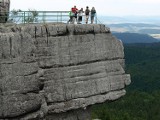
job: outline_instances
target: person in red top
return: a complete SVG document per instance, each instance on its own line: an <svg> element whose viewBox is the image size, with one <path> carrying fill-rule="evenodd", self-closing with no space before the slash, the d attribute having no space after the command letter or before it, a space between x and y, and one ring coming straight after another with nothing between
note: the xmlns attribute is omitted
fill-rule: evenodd
<svg viewBox="0 0 160 120"><path fill-rule="evenodd" d="M77 14L78 10L75 5L72 9L72 13L74 13L73 19L73 23L74 23L76 19L77 22Z"/></svg>
<svg viewBox="0 0 160 120"><path fill-rule="evenodd" d="M72 9L72 12L75 13L79 10L77 9L75 5Z"/></svg>

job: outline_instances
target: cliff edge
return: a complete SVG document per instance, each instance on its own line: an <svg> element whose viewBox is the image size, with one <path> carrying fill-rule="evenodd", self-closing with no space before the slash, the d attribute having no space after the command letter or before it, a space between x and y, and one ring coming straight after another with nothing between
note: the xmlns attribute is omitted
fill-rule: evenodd
<svg viewBox="0 0 160 120"><path fill-rule="evenodd" d="M104 25L98 24L79 25L55 24L29 24L25 25L15 25L7 27L1 27L0 30L0 119L19 119L26 120L30 119L71 120L85 120L83 111L87 110L88 106L98 103L102 103L106 101L111 101L117 99L126 94L125 86L130 84L130 75L125 73L124 68L124 54L122 42L116 39Z"/></svg>

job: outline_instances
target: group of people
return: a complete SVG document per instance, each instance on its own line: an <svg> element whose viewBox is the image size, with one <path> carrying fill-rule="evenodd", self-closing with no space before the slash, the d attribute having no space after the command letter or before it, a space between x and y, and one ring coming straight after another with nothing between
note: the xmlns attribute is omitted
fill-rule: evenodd
<svg viewBox="0 0 160 120"><path fill-rule="evenodd" d="M72 7L69 13L69 16L70 18L68 22L68 23L75 24L73 23L81 24L82 23L82 19L85 14L86 21L85 19L85 23L88 24L89 17L90 15L91 20L91 24L95 23L94 22L94 20L96 13L96 11L94 7L92 7L91 11L88 6L86 8L84 12L82 7L79 11L76 7L75 5L73 8Z"/></svg>

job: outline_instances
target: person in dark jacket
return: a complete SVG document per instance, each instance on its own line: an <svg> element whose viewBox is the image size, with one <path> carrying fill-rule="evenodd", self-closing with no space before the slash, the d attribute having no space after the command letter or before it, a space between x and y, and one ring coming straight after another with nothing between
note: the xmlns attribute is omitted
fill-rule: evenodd
<svg viewBox="0 0 160 120"><path fill-rule="evenodd" d="M86 24L88 24L88 22L90 11L88 6L87 5L85 12L86 20Z"/></svg>
<svg viewBox="0 0 160 120"><path fill-rule="evenodd" d="M96 11L94 7L92 7L91 12L91 24L93 24L95 15L96 15Z"/></svg>

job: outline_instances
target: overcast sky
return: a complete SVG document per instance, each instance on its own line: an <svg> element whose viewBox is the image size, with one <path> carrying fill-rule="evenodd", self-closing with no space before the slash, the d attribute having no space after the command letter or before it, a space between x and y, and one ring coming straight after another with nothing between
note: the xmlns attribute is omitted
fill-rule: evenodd
<svg viewBox="0 0 160 120"><path fill-rule="evenodd" d="M79 10L81 7L86 8L84 7L89 6L90 8L94 6L96 8L98 15L117 16L135 15L150 16L160 16L160 0L11 0L11 10L15 9L19 9L24 10L33 9L43 11L69 11L72 6L76 5Z"/></svg>

